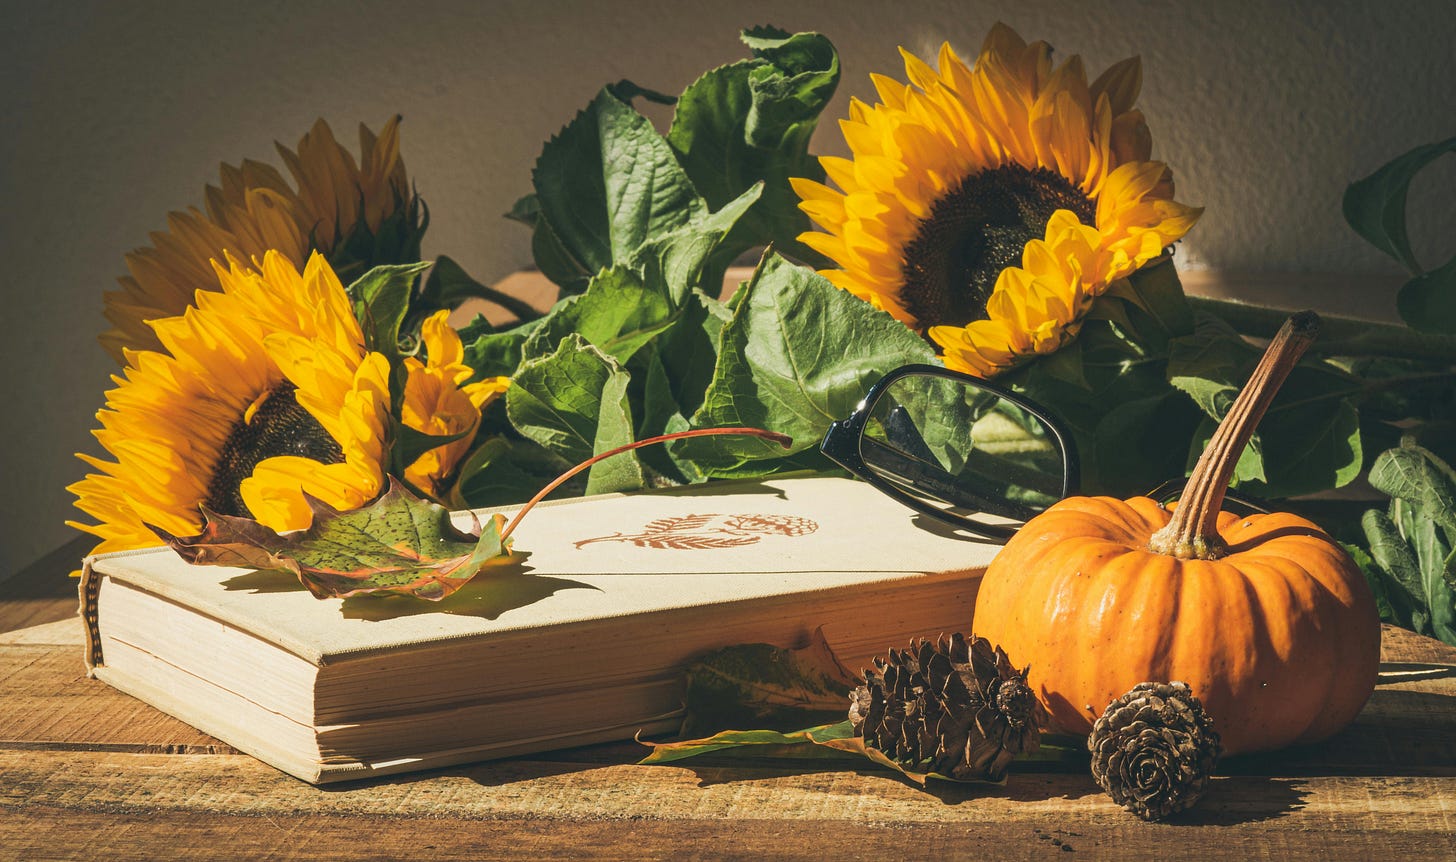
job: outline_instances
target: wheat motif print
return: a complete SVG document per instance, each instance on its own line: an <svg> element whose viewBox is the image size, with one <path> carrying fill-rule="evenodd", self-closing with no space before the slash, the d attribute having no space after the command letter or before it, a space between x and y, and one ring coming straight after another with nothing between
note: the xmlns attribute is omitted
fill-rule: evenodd
<svg viewBox="0 0 1456 862"><path fill-rule="evenodd" d="M816 532L819 525L811 519L790 515L766 514L708 514L694 514L656 519L643 526L640 532L614 534L582 540L575 543L576 548L599 542L628 542L638 547L678 550L701 550L733 548L757 543L767 536L798 537Z"/></svg>

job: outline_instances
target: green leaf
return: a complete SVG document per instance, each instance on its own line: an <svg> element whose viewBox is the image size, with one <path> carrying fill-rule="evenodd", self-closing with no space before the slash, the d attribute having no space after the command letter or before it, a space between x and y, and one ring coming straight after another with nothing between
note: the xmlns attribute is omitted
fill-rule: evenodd
<svg viewBox="0 0 1456 862"><path fill-rule="evenodd" d="M1371 470L1371 484L1392 496L1388 512L1366 511L1361 523L1374 565L1366 568L1367 576L1378 583L1377 594L1385 599L1381 618L1456 645L1456 515L1451 507L1456 499L1456 473L1438 457L1408 439L1397 448L1386 451L1377 458Z"/></svg>
<svg viewBox="0 0 1456 862"><path fill-rule="evenodd" d="M452 309L468 299L485 296L484 286L469 276L459 264L447 256L441 255L435 261L420 296L421 303L433 308L442 309L447 308Z"/></svg>
<svg viewBox="0 0 1456 862"><path fill-rule="evenodd" d="M1456 334L1456 255L1450 260L1436 269L1422 273L1403 285L1397 295L1397 307L1401 317L1412 329L1422 332Z"/></svg>
<svg viewBox="0 0 1456 862"><path fill-rule="evenodd" d="M1451 600L1451 585L1456 578L1452 565L1451 549L1435 519L1418 507L1398 498L1393 501L1391 511L1404 537L1414 549L1420 578L1420 595L1424 600L1433 636L1448 642L1456 636L1456 609Z"/></svg>
<svg viewBox="0 0 1456 862"><path fill-rule="evenodd" d="M1423 272L1411 249L1406 224L1406 205L1408 189L1413 179L1422 169L1444 154L1456 151L1456 137L1440 142L1418 147L1386 164L1367 177L1351 184L1346 190L1343 200L1343 210L1346 221L1360 236L1416 274ZM1406 321L1414 327L1418 322L1407 317Z"/></svg>
<svg viewBox="0 0 1456 862"><path fill-rule="evenodd" d="M1362 522L1373 560L1387 576L1388 596L1398 616L1395 621L1418 633L1430 634L1430 613L1424 593L1419 564L1414 552L1396 524L1387 514L1371 509L1366 514Z"/></svg>
<svg viewBox="0 0 1456 862"><path fill-rule="evenodd" d="M584 289L594 271L578 258L562 241L550 223L544 219L538 219L532 237L532 251L534 260L541 273L560 287L562 293L577 293Z"/></svg>
<svg viewBox="0 0 1456 862"><path fill-rule="evenodd" d="M771 242L805 260L820 262L819 256L797 242L797 235L810 228L807 217L798 209L799 200L787 181L793 176L823 181L823 170L806 149L820 116L836 89L840 73L838 57L830 41L817 33L794 34L766 27L743 31L743 40L753 52L754 58L714 69L689 86L679 100L667 138L688 175L711 206L723 206L757 181L766 183L763 197L735 232L729 246L739 250Z"/></svg>
<svg viewBox="0 0 1456 862"><path fill-rule="evenodd" d="M667 284L674 306L685 302L690 291L698 289L717 293L721 288L726 267L741 247L724 248L724 239L759 197L764 187L758 182L714 213L694 220L688 225L654 238L645 243L632 258L633 262L644 270L647 282Z"/></svg>
<svg viewBox="0 0 1456 862"><path fill-rule="evenodd" d="M837 288L813 272L771 254L762 262L754 280L742 288L746 294L721 332L717 366L703 402L692 418L693 427L754 426L786 434L795 440L791 453L814 449L831 423L848 416L873 382L891 369L906 363L932 361L933 353L922 338L887 314ZM783 450L753 438L710 437L675 441L674 456L694 461L709 475L728 476L751 462L783 458Z"/></svg>
<svg viewBox="0 0 1456 862"><path fill-rule="evenodd" d="M1166 259L1139 270L1095 300L1074 341L1057 352L1028 363L999 378L1002 383L1048 408L1071 434L1079 455L1082 492L1123 496L1145 493L1153 486L1183 473L1189 441L1201 413L1190 397L1170 386L1167 377L1170 346L1175 339L1193 335L1193 316L1174 266Z"/></svg>
<svg viewBox="0 0 1456 862"><path fill-rule="evenodd" d="M541 324L544 318L524 323L504 331L496 331L479 315L474 322L461 330L460 335L464 348L463 362L473 369L472 382L492 377L513 375L523 360L523 346Z"/></svg>
<svg viewBox="0 0 1456 862"><path fill-rule="evenodd" d="M1152 351L1161 352L1165 350L1170 339L1186 336L1194 332L1196 321L1192 308L1188 302L1176 270L1169 258L1149 265L1113 283L1104 298L1099 298L1098 304L1106 312L1107 306L1124 305L1111 319L1134 334L1137 340ZM1107 299L1122 300L1121 304L1107 301Z"/></svg>
<svg viewBox="0 0 1456 862"><path fill-rule="evenodd" d="M1343 486L1358 476L1363 462L1358 413L1353 403L1362 393L1362 383L1330 363L1308 358L1293 370L1279 391L1235 470L1235 481L1255 494L1268 497L1294 496ZM1191 397L1207 417L1189 453L1188 464L1194 463L1213 427L1225 415L1256 364L1261 353L1219 319L1199 313L1194 334L1169 341L1168 381Z"/></svg>
<svg viewBox="0 0 1456 862"><path fill-rule="evenodd" d="M694 736L732 727L751 727L763 729L784 729L812 723L842 720L847 710L848 696L859 680L838 661L819 628L814 631L807 647L789 650L766 644L745 644L717 650L692 662L687 668L686 711L681 734Z"/></svg>
<svg viewBox="0 0 1456 862"><path fill-rule="evenodd" d="M1143 493L1184 472L1187 447L1182 442L1193 438L1199 426L1199 412L1181 392L1169 389L1162 393L1113 404L1098 424L1095 433L1096 449L1093 455L1099 470L1107 474L1124 477L1126 483ZM1180 441L1170 446L1169 440Z"/></svg>
<svg viewBox="0 0 1456 862"><path fill-rule="evenodd" d="M536 248L538 266L564 289L582 289L590 275L615 264L631 261L645 243L705 215L708 209L673 156L672 150L645 118L605 87L593 102L543 148L532 175L539 209L536 238L548 233Z"/></svg>
<svg viewBox="0 0 1456 862"><path fill-rule="evenodd" d="M410 306L415 283L419 275L431 266L427 261L408 264L376 266L349 285L347 291L364 334L366 347L370 350L381 353L393 360L399 357L399 331Z"/></svg>
<svg viewBox="0 0 1456 862"><path fill-rule="evenodd" d="M237 566L293 573L316 598L374 595L408 595L437 602L453 593L487 567L519 563L526 555L511 550L510 542L499 537L505 520L497 514L473 535L456 530L445 507L414 497L393 481L384 495L368 507L342 512L309 497L314 517L309 529L282 536L250 519L204 511L203 532L191 537L176 537L153 527L154 531L186 561L193 564Z"/></svg>
<svg viewBox="0 0 1456 862"><path fill-rule="evenodd" d="M675 320L675 311L663 285L646 285L641 275L627 267L615 267L601 272L592 279L584 293L559 302L526 339L522 349L525 358L534 359L555 351L563 338L574 332L624 365L638 350L669 326Z"/></svg>
<svg viewBox="0 0 1456 862"><path fill-rule="evenodd" d="M639 417L637 428L638 440L690 429L688 421L672 391L672 383L659 351L655 346L638 354L631 369L632 385L628 390L634 417ZM707 478L690 462L680 462L674 459L666 446L652 446L639 450L639 456L645 467L676 484L689 484L701 482Z"/></svg>
<svg viewBox="0 0 1456 862"><path fill-rule="evenodd" d="M1379 617L1382 621L1401 625L1401 619L1391 599L1391 591L1387 577L1365 548L1357 544L1341 541L1341 545L1361 569L1373 592Z"/></svg>
<svg viewBox="0 0 1456 862"><path fill-rule="evenodd" d="M731 316L722 303L700 291L694 291L689 298L677 323L658 338L654 345L667 378L672 397L685 417L690 416L699 408L715 373L719 343L724 326Z"/></svg>
<svg viewBox="0 0 1456 862"><path fill-rule="evenodd" d="M1429 517L1448 529L1456 530L1456 475L1431 452L1411 442L1404 442L1402 446L1381 453L1370 469L1369 480L1372 486L1391 497L1405 500L1423 511Z"/></svg>
<svg viewBox="0 0 1456 862"><path fill-rule="evenodd" d="M572 464L531 441L495 436L480 443L461 465L452 504L458 508L485 508L525 503L554 479L570 468ZM584 480L573 480L552 493L548 499L582 495L584 489Z"/></svg>
<svg viewBox="0 0 1456 862"><path fill-rule="evenodd" d="M540 213L540 203L533 192L523 196L514 203L510 211L505 214L506 218L526 225L532 228L536 226Z"/></svg>
<svg viewBox="0 0 1456 862"><path fill-rule="evenodd" d="M512 425L524 436L571 463L582 462L595 454L633 441L633 426L627 396L629 376L618 363L574 332L563 339L554 353L524 362L518 370L507 393L506 410ZM586 493L591 494L642 488L644 483L641 465L633 451L595 464L588 473Z"/></svg>

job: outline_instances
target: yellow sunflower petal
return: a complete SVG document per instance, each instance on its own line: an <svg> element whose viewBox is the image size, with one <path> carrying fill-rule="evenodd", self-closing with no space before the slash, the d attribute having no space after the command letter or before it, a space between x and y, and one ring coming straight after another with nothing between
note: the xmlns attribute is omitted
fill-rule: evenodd
<svg viewBox="0 0 1456 862"><path fill-rule="evenodd" d="M474 373L463 361L463 348L457 332L447 324L448 311L439 311L426 320L420 330L427 361L406 359L407 376L400 418L405 425L424 434L447 437L462 434L460 438L427 451L406 468L404 478L415 487L433 496L443 497L447 489L444 484L470 447L483 407L508 389L510 378L498 377L471 384L465 383Z"/></svg>
<svg viewBox="0 0 1456 862"><path fill-rule="evenodd" d="M298 529L310 523L302 492L344 507L366 503L381 487L389 405L388 362L383 355L362 353L363 337L341 285L317 254L302 274L278 251L268 251L253 269L230 254L227 268L216 268L218 291L204 292L185 314L155 321L155 333L166 352L123 349L127 365L108 394L95 436L110 458L81 457L95 471L70 487L78 509L96 521L75 525L101 539L98 553L156 544L148 524L182 536L200 528L199 503L228 514L253 514L275 529Z"/></svg>
<svg viewBox="0 0 1456 862"><path fill-rule="evenodd" d="M1145 121L1133 105L1141 88L1141 62L1135 57L1115 64L1090 83L1079 56L1054 66L1046 42L1026 42L1009 27L998 23L989 33L973 67L968 67L948 44L941 46L935 67L902 48L906 83L881 74L871 78L880 101L870 105L856 100L841 128L854 158L821 159L831 186L802 180L793 183L803 209L823 231L803 234L800 239L841 268L822 272L831 282L921 330L977 332L981 370L1007 367L1006 352L1038 352L1065 341L1095 295L1155 257L1189 230L1200 211L1175 202L1170 171L1149 159L1150 142ZM1004 207L993 194L1008 194L1025 220L1022 255L965 261L961 249L991 247L974 215L984 206ZM995 296L1001 270L1025 266L1030 281L995 302L1007 313L1003 321L947 327L942 310L964 308L964 299L923 301L926 291L967 290L970 296ZM943 277L928 270L953 259L958 270ZM1005 249L1004 224L997 222L996 248ZM1007 327L1025 327L1019 336Z"/></svg>
<svg viewBox="0 0 1456 862"><path fill-rule="evenodd" d="M334 255L336 245L361 217L373 232L411 197L399 148L398 117L389 120L377 138L362 125L360 164L335 139L321 120L298 144L298 153L278 145L286 165L298 186L295 191L276 168L246 159L240 167L221 165L219 185L204 189L205 212L194 209L169 214L166 231L151 234L151 247L137 249L126 256L128 275L118 280L120 289L105 293L105 314L112 327L98 339L118 363L124 363L126 349L162 350L147 322L180 315L199 292L220 289L210 263L233 257L243 261L261 259L268 250L279 252L296 267L304 263L311 249Z"/></svg>

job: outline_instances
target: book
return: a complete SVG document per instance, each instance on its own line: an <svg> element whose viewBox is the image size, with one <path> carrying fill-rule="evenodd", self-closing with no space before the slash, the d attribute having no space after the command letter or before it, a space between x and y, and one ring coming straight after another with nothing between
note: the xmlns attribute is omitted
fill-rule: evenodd
<svg viewBox="0 0 1456 862"><path fill-rule="evenodd" d="M969 630L979 576L999 547L964 538L912 512L858 480L812 475L553 501L532 512L515 531L516 548L531 553L522 566L484 574L440 603L405 597L318 600L284 573L188 565L167 547L88 557L80 586L90 674L304 781L321 784L675 731L682 717L685 666L706 651L743 643L801 646L817 627L851 670L915 637Z"/></svg>

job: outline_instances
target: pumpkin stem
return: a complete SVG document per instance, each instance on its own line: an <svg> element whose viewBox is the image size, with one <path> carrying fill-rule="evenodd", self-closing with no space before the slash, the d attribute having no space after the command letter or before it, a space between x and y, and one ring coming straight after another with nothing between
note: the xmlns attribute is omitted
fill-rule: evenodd
<svg viewBox="0 0 1456 862"><path fill-rule="evenodd" d="M1227 547L1217 531L1217 519L1236 463L1279 388L1319 331L1320 319L1313 311L1302 311L1289 318L1270 343L1258 365L1213 435L1199 459L1169 523L1150 537L1149 547L1153 551L1183 559L1216 559L1227 554Z"/></svg>

